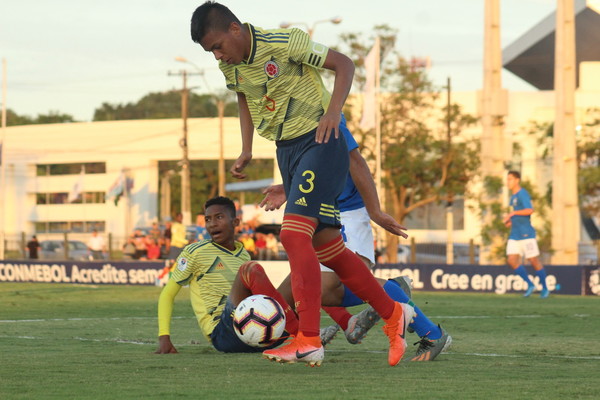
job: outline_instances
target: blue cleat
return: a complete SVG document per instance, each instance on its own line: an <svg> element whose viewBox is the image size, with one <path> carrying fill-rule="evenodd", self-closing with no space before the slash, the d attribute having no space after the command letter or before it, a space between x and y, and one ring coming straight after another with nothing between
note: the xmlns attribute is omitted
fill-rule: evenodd
<svg viewBox="0 0 600 400"><path fill-rule="evenodd" d="M534 285L530 285L526 291L523 296L525 297L529 297L535 290L535 286Z"/></svg>
<svg viewBox="0 0 600 400"><path fill-rule="evenodd" d="M543 298L548 298L550 293L551 292L547 289L543 289L540 294L540 298L545 299Z"/></svg>

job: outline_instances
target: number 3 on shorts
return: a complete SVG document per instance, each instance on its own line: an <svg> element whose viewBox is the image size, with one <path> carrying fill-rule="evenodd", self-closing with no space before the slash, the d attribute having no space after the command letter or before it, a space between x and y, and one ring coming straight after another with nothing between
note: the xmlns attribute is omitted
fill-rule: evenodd
<svg viewBox="0 0 600 400"><path fill-rule="evenodd" d="M310 170L307 170L302 173L303 177L309 175L306 179L306 183L308 184L308 188L304 188L304 184L299 184L299 190L303 193L308 193L312 192L314 188L314 184L313 182L315 178L315 176L314 172Z"/></svg>

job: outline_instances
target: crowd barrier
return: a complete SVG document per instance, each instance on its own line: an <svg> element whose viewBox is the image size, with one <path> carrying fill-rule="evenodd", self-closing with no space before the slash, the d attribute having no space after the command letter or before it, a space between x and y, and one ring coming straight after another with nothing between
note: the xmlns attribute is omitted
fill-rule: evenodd
<svg viewBox="0 0 600 400"><path fill-rule="evenodd" d="M78 261L55 261L51 262L14 260L0 261L0 282L27 282L93 284L162 285L168 278L168 274L164 274L165 263L148 261ZM374 276L385 279L407 274L412 279L415 290L466 292L483 292L501 294L523 292L526 288L524 281L519 277L513 274L508 266L401 264L377 264L373 270ZM562 266L546 265L548 287L555 294L578 295L600 295L600 266ZM289 272L289 264L285 261L260 261L275 286L279 284ZM539 280L531 266L527 266L528 271L533 282L540 288Z"/></svg>

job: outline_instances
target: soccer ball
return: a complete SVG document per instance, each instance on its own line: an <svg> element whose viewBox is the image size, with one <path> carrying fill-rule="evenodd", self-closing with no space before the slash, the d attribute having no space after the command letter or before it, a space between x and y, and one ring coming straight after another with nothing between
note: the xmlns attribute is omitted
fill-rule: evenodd
<svg viewBox="0 0 600 400"><path fill-rule="evenodd" d="M245 343L254 347L266 347L279 339L282 335L284 331L286 321L284 312L280 304L274 299L265 295L252 295L243 300L237 307L233 316L233 322L234 330L239 338Z"/></svg>

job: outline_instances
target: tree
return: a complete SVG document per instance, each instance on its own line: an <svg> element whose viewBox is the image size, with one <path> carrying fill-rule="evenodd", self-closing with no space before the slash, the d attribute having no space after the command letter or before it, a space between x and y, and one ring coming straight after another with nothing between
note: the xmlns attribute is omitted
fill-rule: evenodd
<svg viewBox="0 0 600 400"><path fill-rule="evenodd" d="M57 111L49 111L48 114L38 114L37 117L32 118L32 117L24 115L20 115L10 109L7 109L7 126L29 125L36 124L50 124L55 123L76 122L72 115L66 114L62 114Z"/></svg>
<svg viewBox="0 0 600 400"><path fill-rule="evenodd" d="M94 121L145 119L181 118L181 90L171 90L173 91L149 93L135 103L117 104L104 103L94 111ZM190 91L188 115L189 118L217 117L217 108L214 102L212 95L206 94L196 94ZM237 116L237 103L227 102L225 109L225 116Z"/></svg>
<svg viewBox="0 0 600 400"><path fill-rule="evenodd" d="M433 84L427 75L427 71L412 60L404 59L394 48L396 31L386 26L376 26L375 31L380 38L382 67L381 80L381 119L382 161L387 209L392 211L395 218L401 223L413 211L428 204L452 200L457 196L467 196L470 181L477 176L480 163L478 141L461 136L462 130L478 121L475 117L464 113L459 105L441 106L439 102L441 96L440 89ZM357 67L357 79L359 88L364 80L364 58L370 46L362 45L358 35L346 34L343 39ZM375 158L374 132L364 132L354 125L354 130L362 145L361 149L370 161ZM396 260L397 237L389 235L387 253L391 261ZM359 118L350 107L347 111L353 120Z"/></svg>
<svg viewBox="0 0 600 400"><path fill-rule="evenodd" d="M204 211L204 203L211 198L217 196L218 192L218 160L191 160L190 164L191 178L191 211L193 215ZM252 163L247 167L245 171L248 175L248 180L256 180L274 177L273 176L274 161L270 159L254 159ZM181 179L179 174L175 174L170 180L171 190L171 208L168 212L173 215L180 210L181 200ZM179 161L161 161L159 164L159 176L163 176L168 171L180 171ZM247 193L245 197L247 203L259 202L263 196L261 192L254 192L252 193ZM226 170L227 172L236 160L226 160ZM226 179L227 182L240 182L227 174ZM230 197L235 197L235 193L227 193Z"/></svg>

